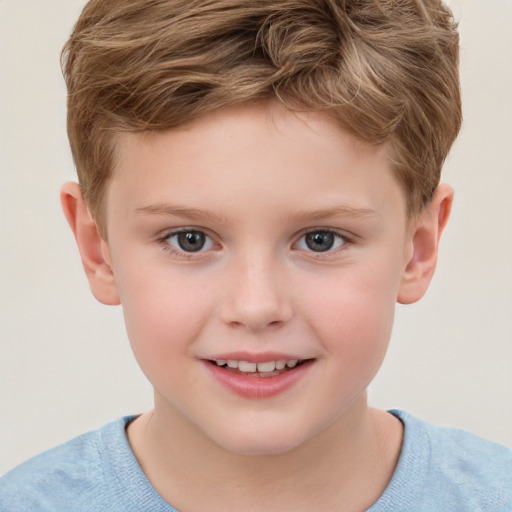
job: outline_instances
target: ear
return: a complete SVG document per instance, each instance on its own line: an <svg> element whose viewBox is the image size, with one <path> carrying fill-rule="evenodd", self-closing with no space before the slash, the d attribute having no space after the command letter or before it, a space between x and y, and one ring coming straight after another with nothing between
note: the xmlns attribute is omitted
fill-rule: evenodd
<svg viewBox="0 0 512 512"><path fill-rule="evenodd" d="M101 238L96 223L92 218L83 198L80 187L77 183L69 182L64 184L61 190L61 202L64 213L76 239L83 266L92 292L96 299L102 303L109 305L119 305L120 301L111 263L110 254L107 243Z"/></svg>
<svg viewBox="0 0 512 512"><path fill-rule="evenodd" d="M410 254L402 276L397 299L399 303L408 304L418 301L426 292L433 276L436 265L440 238L448 220L453 200L453 189L445 184L440 184L437 188L430 203L421 211L412 228Z"/></svg>

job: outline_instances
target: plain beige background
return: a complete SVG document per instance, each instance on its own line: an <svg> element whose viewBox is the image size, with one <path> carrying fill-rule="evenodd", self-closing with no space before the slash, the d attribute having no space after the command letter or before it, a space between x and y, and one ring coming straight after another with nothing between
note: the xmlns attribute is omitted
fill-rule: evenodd
<svg viewBox="0 0 512 512"><path fill-rule="evenodd" d="M151 389L131 356L123 325L121 309L98 305L89 292L73 240L60 211L58 195L61 182L75 177L65 134L65 90L59 67L59 53L82 7L84 0L0 0L0 473L40 451L125 414L138 413L151 406ZM388 357L369 393L372 404L384 408L401 407L430 422L460 427L512 446L512 208L510 200L512 189L512 0L453 0L449 2L460 21L462 40L462 80L465 118L463 130L445 167L444 180L454 185L457 195L452 218L443 241L437 275L426 297L418 305L398 307L394 333Z"/></svg>

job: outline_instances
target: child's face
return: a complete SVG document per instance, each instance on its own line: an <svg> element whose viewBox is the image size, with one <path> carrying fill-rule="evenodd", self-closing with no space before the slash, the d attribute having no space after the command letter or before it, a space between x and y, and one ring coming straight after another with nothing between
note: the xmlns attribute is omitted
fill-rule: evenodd
<svg viewBox="0 0 512 512"><path fill-rule="evenodd" d="M365 390L381 364L390 337L396 300L411 250L404 193L391 171L386 148L364 146L321 114L293 115L280 107L254 106L221 111L177 130L164 133L119 136L118 162L107 192L108 251L125 316L127 329L137 360L156 390L156 415L179 417L222 447L241 453L276 453L286 451L364 410ZM272 370L275 363L298 361L294 369ZM216 365L228 360L231 367L244 360L239 370ZM259 361L262 372L251 373Z"/></svg>

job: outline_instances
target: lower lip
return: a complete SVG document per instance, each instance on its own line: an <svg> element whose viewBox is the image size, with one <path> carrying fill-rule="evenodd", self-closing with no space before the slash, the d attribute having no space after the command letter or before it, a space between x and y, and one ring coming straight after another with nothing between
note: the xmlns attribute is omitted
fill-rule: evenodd
<svg viewBox="0 0 512 512"><path fill-rule="evenodd" d="M280 394L287 390L303 378L315 360L309 360L294 368L276 376L262 377L241 375L222 368L208 361L203 362L215 379L231 391L245 398L258 399L269 398Z"/></svg>

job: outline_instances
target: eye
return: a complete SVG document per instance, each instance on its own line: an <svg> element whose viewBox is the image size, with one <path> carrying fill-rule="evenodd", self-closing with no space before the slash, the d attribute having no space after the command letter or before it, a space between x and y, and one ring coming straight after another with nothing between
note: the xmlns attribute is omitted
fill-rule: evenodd
<svg viewBox="0 0 512 512"><path fill-rule="evenodd" d="M204 250L208 250L212 248L214 244L212 240L203 232L195 230L184 230L172 233L165 237L164 241L176 250L188 253L195 253Z"/></svg>
<svg viewBox="0 0 512 512"><path fill-rule="evenodd" d="M303 250L307 250L319 253L322 252L327 252L342 246L347 242L346 238L333 231L325 230L317 230L315 231L311 231L303 235L297 244L297 248Z"/></svg>

